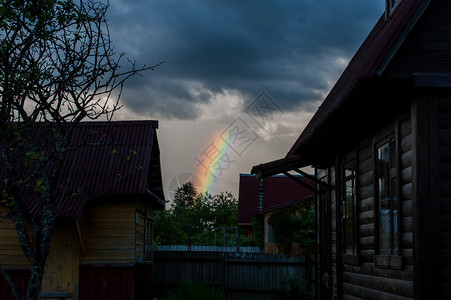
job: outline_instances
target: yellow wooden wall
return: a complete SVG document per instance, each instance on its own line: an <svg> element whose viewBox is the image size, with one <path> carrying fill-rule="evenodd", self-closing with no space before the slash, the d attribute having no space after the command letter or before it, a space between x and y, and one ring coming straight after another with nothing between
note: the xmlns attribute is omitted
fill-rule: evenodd
<svg viewBox="0 0 451 300"><path fill-rule="evenodd" d="M65 291L71 292L75 295L78 279L79 240L76 231L75 223L72 221L56 222L51 244L50 254L47 259L42 284L42 291L49 292ZM0 266L10 269L29 269L30 265L26 259L19 242L13 221L0 218Z"/></svg>
<svg viewBox="0 0 451 300"><path fill-rule="evenodd" d="M153 217L153 209L149 206L139 202L107 203L92 205L86 208L82 221L84 230L82 235L85 242L83 253L81 250L79 234L75 220L58 221L55 225L50 252L46 264L42 287L43 292L56 292L61 291L70 292L75 296L77 292L80 264L133 264L144 261L145 221L147 217ZM10 268L29 268L29 264L25 258L18 240L14 225L11 220L0 219L0 266Z"/></svg>
<svg viewBox="0 0 451 300"><path fill-rule="evenodd" d="M50 253L47 259L42 284L42 292L70 292L75 296L78 283L78 270L80 249L78 236L76 230L75 222L71 220L67 221L57 222L55 225L51 243Z"/></svg>
<svg viewBox="0 0 451 300"><path fill-rule="evenodd" d="M102 263L134 263L144 257L144 232L145 218L149 216L153 217L153 209L141 203L130 202L132 203L108 203L91 206L86 209L86 246L84 256L80 257L79 262L83 264ZM12 221L0 218L0 266L10 268L29 268L29 264L23 253ZM70 251L77 251L66 255L77 256L80 250L75 221L59 222L55 227L55 232L52 238L52 248L50 253L57 253L59 257L61 253L66 253L66 246L70 245ZM60 257L64 261L66 258Z"/></svg>
<svg viewBox="0 0 451 300"><path fill-rule="evenodd" d="M22 251L14 224L12 220L0 218L0 266L7 268L29 268L29 264Z"/></svg>
<svg viewBox="0 0 451 300"><path fill-rule="evenodd" d="M89 264L104 263L108 264L115 263L135 263L135 234L136 212L135 202L130 203L108 203L91 206L86 209L86 244L85 255L79 259L81 264Z"/></svg>

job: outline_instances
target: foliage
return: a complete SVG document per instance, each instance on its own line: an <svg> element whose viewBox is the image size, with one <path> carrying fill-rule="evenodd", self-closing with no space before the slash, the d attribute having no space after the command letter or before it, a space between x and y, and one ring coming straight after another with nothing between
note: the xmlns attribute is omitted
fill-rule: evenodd
<svg viewBox="0 0 451 300"><path fill-rule="evenodd" d="M226 192L222 192L216 195L212 195L208 193L199 193L191 182L184 184L175 191L173 203L168 210L162 211L157 211L155 217L155 240L157 244L164 245L187 245L189 233L191 234L191 245L206 245L225 244L229 246L236 245L236 235L235 228L237 225L238 203L237 199L230 193ZM249 245L250 241L244 237L244 234L240 234L240 245ZM219 229L221 226L224 230Z"/></svg>
<svg viewBox="0 0 451 300"><path fill-rule="evenodd" d="M295 242L300 246L302 252L307 255L312 255L315 253L317 242L316 244L315 226L316 228L315 210L315 206L313 200L306 203L300 207L300 211L299 213L302 217L300 221L300 230L296 234L295 238Z"/></svg>
<svg viewBox="0 0 451 300"><path fill-rule="evenodd" d="M189 182L189 183L185 184L178 188L175 194L174 193L174 198L172 206L172 208L177 209L186 209L193 208L196 204L199 199L200 196L197 191L193 184Z"/></svg>
<svg viewBox="0 0 451 300"><path fill-rule="evenodd" d="M292 244L297 243L301 249L302 253L309 255L314 253L316 244L315 233L315 214L313 200L309 200L299 204L289 206L275 211L268 220L268 222L272 227L275 242L283 253L289 255L292 251Z"/></svg>
<svg viewBox="0 0 451 300"><path fill-rule="evenodd" d="M283 283L280 287L274 289L274 293L273 300L301 300L299 299L308 300L313 300L315 296L313 289L309 289L308 284L306 283L301 284L299 278L294 275L289 278L287 282Z"/></svg>
<svg viewBox="0 0 451 300"><path fill-rule="evenodd" d="M183 281L175 293L168 298L163 299L166 300L221 300L225 299L222 292L217 289L205 287L199 283L188 281Z"/></svg>
<svg viewBox="0 0 451 300"><path fill-rule="evenodd" d="M130 61L130 68L121 69L121 60L125 54L116 55L110 39L106 17L108 5L94 0L75 1L71 0L40 0L34 1L12 0L0 0L0 149L4 167L4 177L1 183L0 217L13 219L18 237L25 255L31 266L31 274L27 290L23 294L0 266L0 272L9 284L16 299L39 299L44 266L49 252L55 217L55 207L58 198L67 195L77 196L83 192L83 187L60 186L56 183L66 156L74 147L71 143L75 126L84 119L110 119L119 108L119 100L123 85L129 77L154 67L136 67L134 62ZM32 194L39 204L40 214L32 213L24 201L25 193L28 198ZM36 135L37 129L45 129L45 133L40 136Z"/></svg>

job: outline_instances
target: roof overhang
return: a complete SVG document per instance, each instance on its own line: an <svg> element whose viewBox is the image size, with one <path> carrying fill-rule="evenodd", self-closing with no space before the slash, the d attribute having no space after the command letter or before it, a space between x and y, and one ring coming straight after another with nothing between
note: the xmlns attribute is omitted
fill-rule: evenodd
<svg viewBox="0 0 451 300"><path fill-rule="evenodd" d="M156 210L164 210L165 208L165 200L160 198L151 191L148 189L146 190L147 194L152 201L153 201L154 205L153 205Z"/></svg>
<svg viewBox="0 0 451 300"><path fill-rule="evenodd" d="M288 172L293 171L309 178L320 185L325 185L314 177L307 174L300 169L307 166L323 167L333 162L337 153L345 153L354 147L355 143L377 129L376 125L384 122L388 123L392 121L395 116L407 108L407 102L409 93L413 92L412 80L396 79L382 79L377 77L363 79L348 92L341 105L336 107L330 115L324 117L311 134L307 136L303 132L285 158L280 159L254 166L251 171L258 179L282 173L289 176ZM392 107L390 111L385 110L388 105Z"/></svg>
<svg viewBox="0 0 451 300"><path fill-rule="evenodd" d="M256 178L258 179L264 178L286 172L303 167L308 166L302 156L298 155L287 156L287 157L262 164L252 167L251 174L255 174Z"/></svg>
<svg viewBox="0 0 451 300"><path fill-rule="evenodd" d="M279 174L283 174L296 182L301 185L315 193L318 193L318 189L311 185L299 179L295 176L287 172L294 171L309 179L320 186L329 187L323 182L322 182L315 177L301 170L301 168L308 165L308 161L299 155L292 155L284 158L255 166L252 168L251 173L256 175L257 180Z"/></svg>
<svg viewBox="0 0 451 300"><path fill-rule="evenodd" d="M254 214L256 216L263 215L269 212L275 211L281 209L295 205L304 203L305 202L313 199L315 199L311 196L300 199L298 199L294 201L280 205L258 211Z"/></svg>

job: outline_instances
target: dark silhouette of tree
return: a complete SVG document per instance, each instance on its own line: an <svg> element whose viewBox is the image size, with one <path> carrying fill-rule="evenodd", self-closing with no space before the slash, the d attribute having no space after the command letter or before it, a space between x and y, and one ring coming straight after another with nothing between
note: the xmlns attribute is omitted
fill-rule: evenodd
<svg viewBox="0 0 451 300"><path fill-rule="evenodd" d="M64 160L71 147L72 135L77 124L85 119L95 120L100 118L110 120L119 107L119 100L123 85L129 77L160 65L136 67L134 62L128 60L129 68L122 69L121 64L125 54L116 54L110 39L107 21L105 17L108 5L92 0L38 0L34 1L4 0L0 6L0 125L1 157L3 165L1 188L0 215L13 221L24 253L31 266L31 273L27 290L23 294L1 267L0 272L10 285L16 299L39 299L44 266L48 255L55 218L55 205L62 194L77 195L81 190L70 191L56 184ZM39 213L32 212L24 197L26 191L39 201ZM36 131L45 129L38 137Z"/></svg>

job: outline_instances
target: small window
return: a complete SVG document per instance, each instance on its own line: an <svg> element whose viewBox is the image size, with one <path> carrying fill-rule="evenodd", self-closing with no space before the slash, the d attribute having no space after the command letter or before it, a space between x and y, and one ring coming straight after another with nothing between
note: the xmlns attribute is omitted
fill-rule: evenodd
<svg viewBox="0 0 451 300"><path fill-rule="evenodd" d="M398 253L398 210L396 164L396 142L394 138L389 138L377 147L377 163L376 168L377 180L376 185L378 212L378 227L379 253L382 254L392 255Z"/></svg>
<svg viewBox="0 0 451 300"><path fill-rule="evenodd" d="M357 254L357 250L356 227L357 227L356 220L356 203L355 170L354 163L349 163L344 165L344 190L342 204L342 215L343 237L343 253L348 254Z"/></svg>

